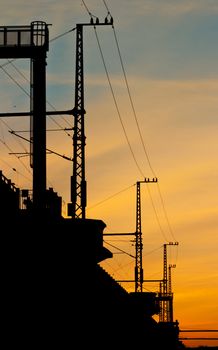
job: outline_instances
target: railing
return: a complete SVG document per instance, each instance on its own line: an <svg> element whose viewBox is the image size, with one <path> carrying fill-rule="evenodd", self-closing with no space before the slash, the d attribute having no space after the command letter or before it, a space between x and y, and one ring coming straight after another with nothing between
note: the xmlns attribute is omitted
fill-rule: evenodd
<svg viewBox="0 0 218 350"><path fill-rule="evenodd" d="M8 47L12 47L16 46L20 47L31 46L44 46L44 45L48 46L48 26L45 22L39 21L33 21L30 26L0 26L0 46Z"/></svg>

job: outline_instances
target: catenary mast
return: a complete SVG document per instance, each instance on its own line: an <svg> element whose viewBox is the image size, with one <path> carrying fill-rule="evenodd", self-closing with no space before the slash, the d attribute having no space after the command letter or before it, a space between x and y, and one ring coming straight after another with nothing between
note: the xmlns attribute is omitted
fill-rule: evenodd
<svg viewBox="0 0 218 350"><path fill-rule="evenodd" d="M100 23L97 17L94 23L93 17L91 17L90 23L84 23L76 25L76 58L75 81L75 105L73 109L74 123L73 146L73 173L71 177L71 203L68 204L68 216L71 216L73 218L80 218L84 219L86 216L86 212L87 194L85 174L85 132L84 121L86 112L84 106L84 74L83 51L83 26L91 26L95 28L95 26L104 25L113 25L113 20L112 16L108 21L108 17L106 17L104 22Z"/></svg>
<svg viewBox="0 0 218 350"><path fill-rule="evenodd" d="M142 245L142 240L141 219L141 197L140 184L143 183L151 183L151 182L155 183L157 182L157 178L153 178L151 181L149 178L146 178L142 181L137 181L136 186L136 228L135 239L136 245L135 243L136 253L135 274L135 292L142 292L143 286L143 280L142 251L143 243Z"/></svg>

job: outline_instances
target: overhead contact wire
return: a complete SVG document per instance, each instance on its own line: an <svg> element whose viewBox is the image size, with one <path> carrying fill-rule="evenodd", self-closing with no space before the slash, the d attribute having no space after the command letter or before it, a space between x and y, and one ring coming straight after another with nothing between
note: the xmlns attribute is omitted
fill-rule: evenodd
<svg viewBox="0 0 218 350"><path fill-rule="evenodd" d="M104 57L100 44L96 29L94 26L95 32L95 33L99 49L103 63L108 81L112 95L114 102L119 118L124 134L129 147L131 153L137 167L142 176L144 176L142 171L137 161L134 153L132 148L128 137L125 129L124 124L122 120L121 116L117 102L110 79L108 71L106 65Z"/></svg>

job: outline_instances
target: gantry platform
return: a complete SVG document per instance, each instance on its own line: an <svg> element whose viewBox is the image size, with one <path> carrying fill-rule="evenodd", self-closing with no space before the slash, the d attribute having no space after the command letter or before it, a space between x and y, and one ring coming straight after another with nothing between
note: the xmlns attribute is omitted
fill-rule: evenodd
<svg viewBox="0 0 218 350"><path fill-rule="evenodd" d="M48 26L45 22L39 21L33 21L30 25L20 26L0 26L0 58L32 58L39 55L39 52L45 53L48 49L49 40L48 37Z"/></svg>

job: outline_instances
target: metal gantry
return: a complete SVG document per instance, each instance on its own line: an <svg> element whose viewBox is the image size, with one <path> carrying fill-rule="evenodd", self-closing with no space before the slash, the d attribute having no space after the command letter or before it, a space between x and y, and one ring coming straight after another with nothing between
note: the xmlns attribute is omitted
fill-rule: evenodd
<svg viewBox="0 0 218 350"><path fill-rule="evenodd" d="M41 212L45 210L46 206L46 62L47 52L49 48L49 37L48 24L42 21L34 21L28 26L8 26L0 27L0 58L27 59L27 58L31 59L31 83L30 90L31 94L30 107L31 111L26 114L31 115L30 126L30 165L33 169L33 206L34 212ZM9 114L4 116L16 115L13 113ZM20 113L17 113L18 116L24 114Z"/></svg>
<svg viewBox="0 0 218 350"><path fill-rule="evenodd" d="M101 25L112 25L113 21L112 16L109 20L107 16L104 22L99 22L99 19L97 17L95 23L92 16L90 23L84 23L76 25L76 58L75 81L75 105L73 109L74 121L73 148L73 173L71 177L71 203L68 204L68 216L71 216L73 218L86 218L86 211L87 193L85 175L85 135L84 118L86 112L84 106L84 74L83 51L83 26L91 26L93 27Z"/></svg>

